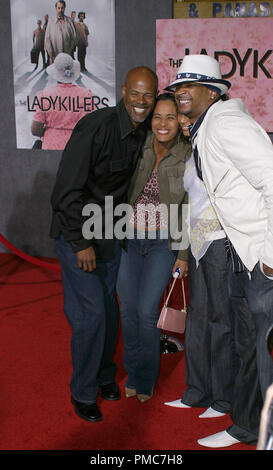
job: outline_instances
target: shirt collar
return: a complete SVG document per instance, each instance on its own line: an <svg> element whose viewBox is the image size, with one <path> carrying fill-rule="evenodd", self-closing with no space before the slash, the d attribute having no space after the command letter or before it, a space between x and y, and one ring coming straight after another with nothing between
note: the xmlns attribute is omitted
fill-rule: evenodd
<svg viewBox="0 0 273 470"><path fill-rule="evenodd" d="M170 148L168 154L165 156L170 155L172 155L179 158L180 160L183 156L183 150L185 146L187 143L185 140L183 135L179 132L176 137L172 147ZM149 130L147 134L146 140L143 147L145 150L148 149L152 150L154 153L153 143L154 139L154 135L152 131L153 130Z"/></svg>
<svg viewBox="0 0 273 470"><path fill-rule="evenodd" d="M189 126L190 138L191 142L193 142L203 121L207 113L211 106L215 104L216 102L220 100L220 97L212 103L190 127Z"/></svg>
<svg viewBox="0 0 273 470"><path fill-rule="evenodd" d="M133 133L137 134L139 133L146 132L146 131L149 126L150 121L148 117L143 123L141 123L136 127L134 127L130 119L127 111L125 107L123 99L121 99L117 105L116 107L119 120L120 127L121 133L121 137L122 139L126 138L129 134Z"/></svg>
<svg viewBox="0 0 273 470"><path fill-rule="evenodd" d="M58 17L57 16L55 22L58 23L60 21ZM67 17L65 14L63 19L65 22Z"/></svg>

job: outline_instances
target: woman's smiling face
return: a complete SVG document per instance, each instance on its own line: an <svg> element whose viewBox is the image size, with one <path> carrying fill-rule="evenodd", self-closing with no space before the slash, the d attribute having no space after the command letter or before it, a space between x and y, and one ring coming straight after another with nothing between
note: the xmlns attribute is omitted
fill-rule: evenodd
<svg viewBox="0 0 273 470"><path fill-rule="evenodd" d="M177 108L175 104L172 100L168 99L166 100L162 100L157 103L154 110L152 120L152 130L157 141L161 143L165 143L172 142L175 138L178 132L179 127L178 120L178 115Z"/></svg>

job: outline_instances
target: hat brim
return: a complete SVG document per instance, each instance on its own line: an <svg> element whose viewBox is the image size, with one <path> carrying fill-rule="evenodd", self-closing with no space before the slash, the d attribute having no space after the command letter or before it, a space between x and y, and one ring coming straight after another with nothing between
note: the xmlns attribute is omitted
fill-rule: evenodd
<svg viewBox="0 0 273 470"><path fill-rule="evenodd" d="M57 70L54 64L54 62L52 65L48 66L46 70L49 76L57 81L61 82L62 83L71 83L78 79L80 75L80 63L77 61L75 61L71 70L71 72L72 72L70 77L66 77L61 71Z"/></svg>
<svg viewBox="0 0 273 470"><path fill-rule="evenodd" d="M173 92L176 90L176 86L182 83L189 82L199 83L205 85L213 85L221 90L221 95L222 95L226 94L228 90L231 86L231 84L229 81L222 79L213 79L209 80L201 79L185 78L181 78L176 80L166 87L164 90Z"/></svg>

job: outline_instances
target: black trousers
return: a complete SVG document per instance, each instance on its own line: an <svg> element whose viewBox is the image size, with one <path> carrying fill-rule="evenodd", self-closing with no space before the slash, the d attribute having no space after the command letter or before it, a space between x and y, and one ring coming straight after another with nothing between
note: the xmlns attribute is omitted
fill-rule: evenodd
<svg viewBox="0 0 273 470"><path fill-rule="evenodd" d="M232 404L236 371L238 366L236 361L234 341L232 309L228 289L228 265L225 247L225 239L220 239L212 242L207 251L200 261L197 268L195 259L191 253L189 260L189 290L190 300L187 313L185 336L186 382L187 387L182 398L183 402L191 406L200 407L210 406L220 412L229 412Z"/></svg>
<svg viewBox="0 0 273 470"><path fill-rule="evenodd" d="M229 278L230 295L235 315L235 328L236 350L240 360L240 368L236 380L234 401L231 412L231 418L234 424L227 430L232 436L248 444L256 444L259 430L260 416L262 405L262 393L271 382L273 369L271 359L266 349L265 338L267 329L270 324L270 315L272 319L272 282L263 275L257 264L249 279L248 272L234 273L230 269Z"/></svg>
<svg viewBox="0 0 273 470"><path fill-rule="evenodd" d="M77 56L78 60L79 61L81 66L81 70L84 70L85 68L85 62L86 52L87 46L80 44L78 46L78 52Z"/></svg>
<svg viewBox="0 0 273 470"><path fill-rule="evenodd" d="M38 66L40 53L42 55L43 65L44 69L46 67L45 52L45 50L43 49L39 49L39 53L37 62L36 69Z"/></svg>

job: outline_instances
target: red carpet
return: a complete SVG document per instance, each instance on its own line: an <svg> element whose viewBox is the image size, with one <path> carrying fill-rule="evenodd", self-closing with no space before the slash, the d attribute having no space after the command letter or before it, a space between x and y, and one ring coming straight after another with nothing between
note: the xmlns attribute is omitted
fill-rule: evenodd
<svg viewBox="0 0 273 470"><path fill-rule="evenodd" d="M204 409L190 409L184 410L167 407L163 403L180 397L185 387L185 369L184 352L162 355L160 376L156 392L152 400L142 405L135 398L125 399L123 389L125 374L122 364L122 337L120 333L116 354L118 369L117 381L121 384L123 396L119 402L108 402L100 399L99 403L105 419L98 423L87 423L76 416L70 403L69 381L71 372L70 353L70 329L62 310L62 288L60 275L57 271L53 271L36 266L11 254L0 254L0 290L1 294L0 315L1 348L0 379L0 450L144 450L148 449L161 450L207 450L196 443L198 438L223 430L230 424L229 416L213 419L199 419L198 416ZM255 450L255 447L240 444L229 448L231 450Z"/></svg>

